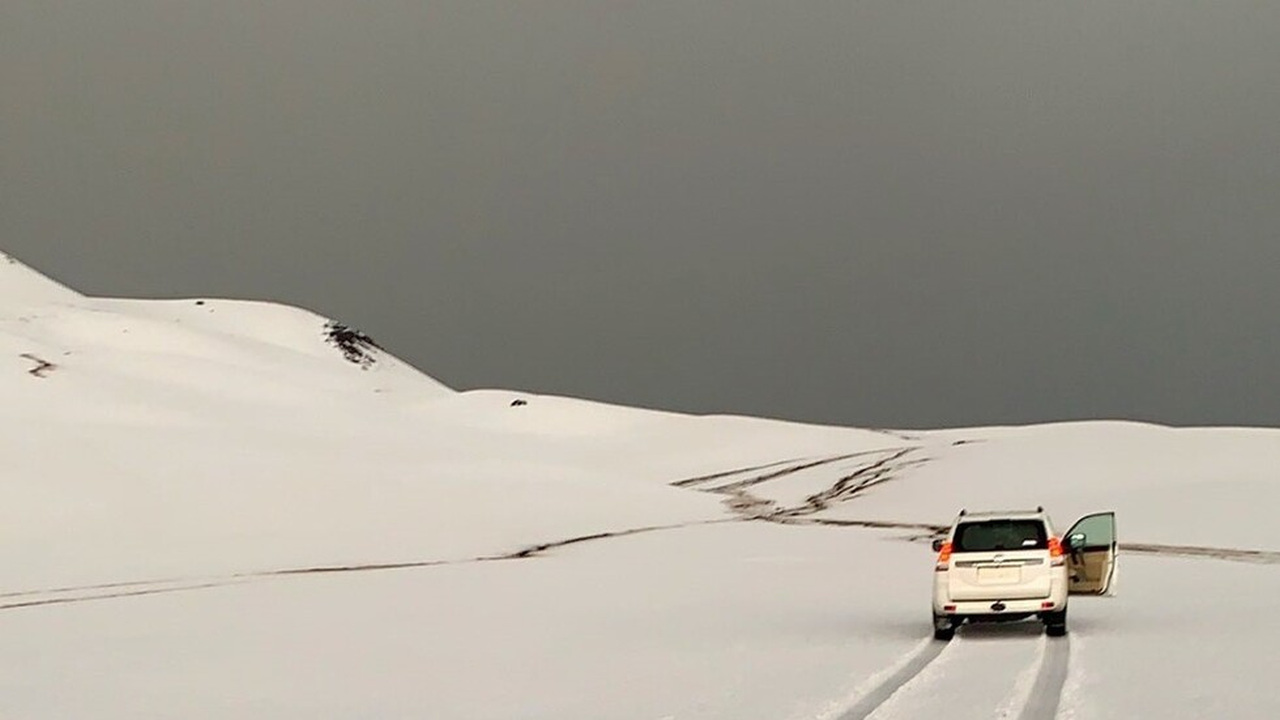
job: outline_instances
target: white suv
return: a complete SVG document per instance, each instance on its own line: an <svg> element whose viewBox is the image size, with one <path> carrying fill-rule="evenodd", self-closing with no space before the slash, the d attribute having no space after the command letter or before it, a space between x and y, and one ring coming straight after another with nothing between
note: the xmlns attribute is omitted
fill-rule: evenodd
<svg viewBox="0 0 1280 720"><path fill-rule="evenodd" d="M1043 621L1050 636L1065 635L1067 604L1070 595L1103 595L1109 593L1115 576L1117 547L1114 512L1095 513L1078 520L1064 538L1055 534L1051 521L1041 508L1031 511L970 513L962 510L944 539L934 540L934 549L939 553L935 567L932 609L935 639L950 640L958 626L967 621L1014 621L1034 616Z"/></svg>

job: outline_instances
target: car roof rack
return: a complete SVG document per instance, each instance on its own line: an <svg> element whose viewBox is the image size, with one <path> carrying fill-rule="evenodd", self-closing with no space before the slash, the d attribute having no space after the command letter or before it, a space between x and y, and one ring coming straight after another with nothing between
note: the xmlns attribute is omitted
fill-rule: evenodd
<svg viewBox="0 0 1280 720"><path fill-rule="evenodd" d="M1043 506L1039 505L1033 510L986 510L976 511L972 514L979 516L1000 515L1020 515L1043 514L1045 511ZM962 517L970 514L967 508L959 511L958 515Z"/></svg>

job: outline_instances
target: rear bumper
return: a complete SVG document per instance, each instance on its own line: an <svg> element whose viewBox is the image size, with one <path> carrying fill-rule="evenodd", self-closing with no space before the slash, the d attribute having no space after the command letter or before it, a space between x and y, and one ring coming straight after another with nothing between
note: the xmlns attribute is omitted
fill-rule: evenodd
<svg viewBox="0 0 1280 720"><path fill-rule="evenodd" d="M1006 617L1011 619L1049 612L1058 612L1066 609L1068 598L1066 572L1065 567L1054 567L1055 574L1050 581L1047 595L1034 598L1008 599L993 595L989 598L956 600L949 597L947 572L935 572L932 602L934 615L958 618L970 618L982 620L999 620ZM1043 606L1047 603L1053 603L1048 607Z"/></svg>
<svg viewBox="0 0 1280 720"><path fill-rule="evenodd" d="M1057 612L1065 609L1065 602L1051 598L1037 598L1039 599L969 601L948 603L940 607L935 605L934 610L935 615L957 618L967 618L983 620L998 620L1002 618L1017 619L1044 612ZM1043 606L1050 603L1050 607Z"/></svg>

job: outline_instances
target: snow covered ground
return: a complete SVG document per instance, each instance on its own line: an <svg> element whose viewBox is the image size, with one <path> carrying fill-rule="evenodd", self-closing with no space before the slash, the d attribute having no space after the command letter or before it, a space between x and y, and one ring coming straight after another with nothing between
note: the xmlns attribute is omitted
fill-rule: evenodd
<svg viewBox="0 0 1280 720"><path fill-rule="evenodd" d="M1108 422L912 433L821 427L739 417L693 417L500 390L457 393L309 312L275 305L212 299L129 301L85 297L0 256L0 644L0 718L766 718L1065 717L1280 717L1280 692L1269 677L1280 621L1271 609L1280 586L1280 548L1269 523L1280 498L1280 430L1181 429ZM1047 506L1062 528L1089 510L1115 509L1124 546L1117 597L1073 601L1070 636L1050 641L1034 625L964 628L949 645L929 639L930 526L946 524L959 508L1030 507Z"/></svg>

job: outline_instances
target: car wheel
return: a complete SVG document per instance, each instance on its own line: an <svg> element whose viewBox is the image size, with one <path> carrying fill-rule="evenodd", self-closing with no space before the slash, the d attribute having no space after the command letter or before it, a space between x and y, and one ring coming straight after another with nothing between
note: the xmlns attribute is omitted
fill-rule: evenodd
<svg viewBox="0 0 1280 720"><path fill-rule="evenodd" d="M956 630L956 626L953 620L945 616L933 615L933 636L935 640L944 641L950 641L954 636Z"/></svg>
<svg viewBox="0 0 1280 720"><path fill-rule="evenodd" d="M1043 618L1046 628L1046 635L1053 637L1059 637L1067 635L1066 614L1066 610L1052 613L1046 613Z"/></svg>

